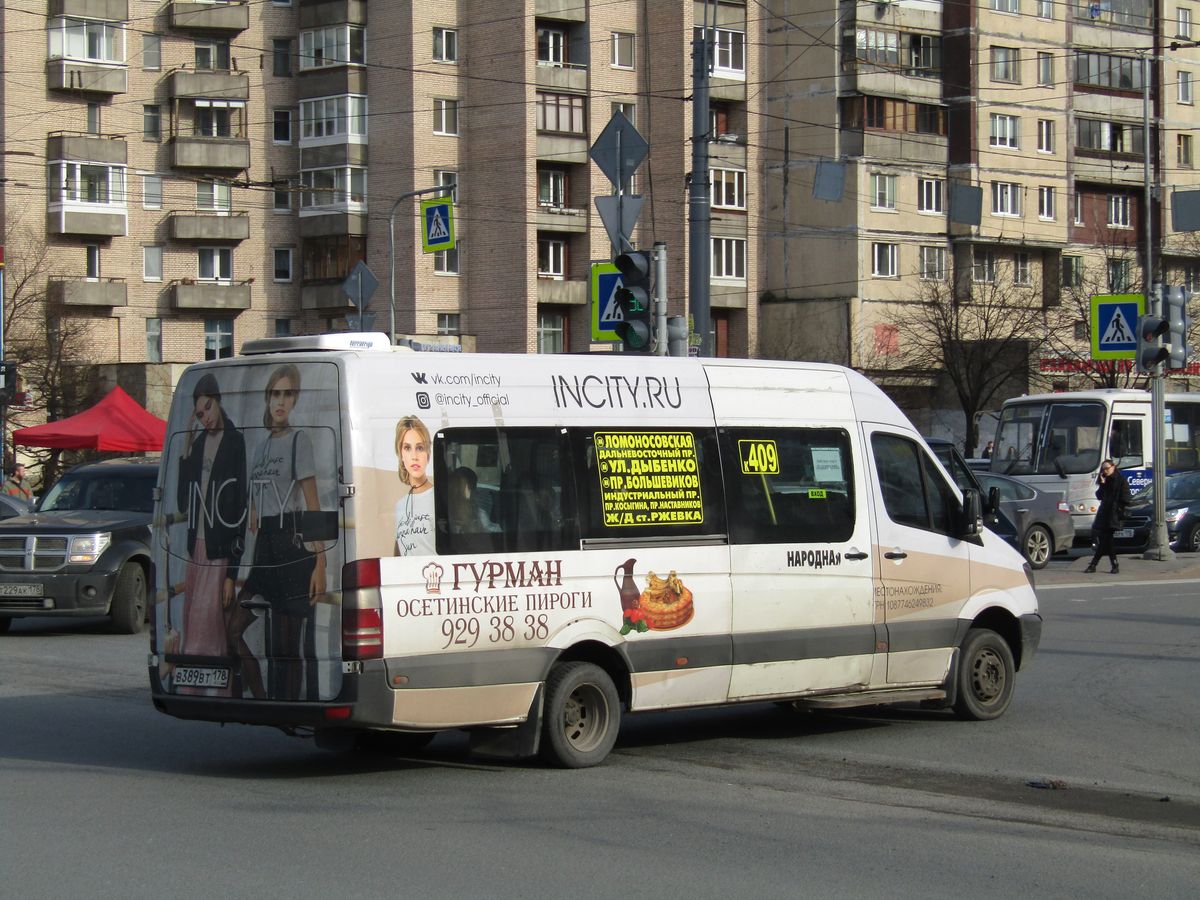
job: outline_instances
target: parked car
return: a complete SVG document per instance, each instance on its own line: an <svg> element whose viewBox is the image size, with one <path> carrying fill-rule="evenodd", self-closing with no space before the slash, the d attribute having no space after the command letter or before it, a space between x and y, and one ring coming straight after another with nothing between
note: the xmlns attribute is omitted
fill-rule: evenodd
<svg viewBox="0 0 1200 900"><path fill-rule="evenodd" d="M972 470L978 472L983 472L990 471L991 463L990 458L980 458L967 458L964 460L967 466Z"/></svg>
<svg viewBox="0 0 1200 900"><path fill-rule="evenodd" d="M158 461L155 457L86 463L70 470L45 493L33 511L0 521L0 634L8 631L14 618L29 616L69 617L110 615L115 629L124 633L139 633L146 617L150 534Z"/></svg>
<svg viewBox="0 0 1200 900"><path fill-rule="evenodd" d="M954 479L960 490L972 489L978 491L981 496L985 525L1003 539L1019 551L1021 550L1020 534L1015 525L1004 510L989 504L988 492L982 486L978 478L981 473L971 470L953 443L944 439L925 437L926 442L946 469Z"/></svg>
<svg viewBox="0 0 1200 900"><path fill-rule="evenodd" d="M1166 475L1166 525L1171 546L1177 551L1200 552L1200 471L1191 471ZM1139 552L1148 548L1154 517L1154 497L1152 484L1134 495L1123 519L1121 528L1114 533L1114 547L1121 552Z"/></svg>
<svg viewBox="0 0 1200 900"><path fill-rule="evenodd" d="M5 494L0 494L0 520L6 519L29 512L33 508L29 502L22 498Z"/></svg>
<svg viewBox="0 0 1200 900"><path fill-rule="evenodd" d="M1053 554L1072 548L1074 541L1075 531L1069 505L1061 492L1040 490L1011 477L984 472L975 473L987 496L994 488L997 493L996 501L999 507L1015 525L1020 538L1019 549L1034 569L1044 568Z"/></svg>

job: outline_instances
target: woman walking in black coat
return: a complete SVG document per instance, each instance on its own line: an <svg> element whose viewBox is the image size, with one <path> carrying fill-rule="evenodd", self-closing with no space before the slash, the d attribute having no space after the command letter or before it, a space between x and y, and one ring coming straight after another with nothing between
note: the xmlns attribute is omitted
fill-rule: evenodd
<svg viewBox="0 0 1200 900"><path fill-rule="evenodd" d="M1097 482L1098 486L1095 495L1100 502L1093 524L1095 547L1094 556L1085 571L1093 574L1102 556L1107 555L1111 563L1111 574L1119 573L1118 561L1113 546L1113 533L1120 527L1125 510L1130 501L1130 490L1127 480L1110 458L1102 462Z"/></svg>

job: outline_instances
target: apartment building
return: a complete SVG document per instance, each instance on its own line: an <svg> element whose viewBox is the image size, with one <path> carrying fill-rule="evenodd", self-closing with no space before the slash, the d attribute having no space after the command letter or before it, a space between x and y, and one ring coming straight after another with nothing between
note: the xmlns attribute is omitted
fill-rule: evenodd
<svg viewBox="0 0 1200 900"><path fill-rule="evenodd" d="M589 266L613 254L591 199L614 189L588 157L589 147L616 109L623 111L650 143L650 153L629 189L646 198L634 241L668 245L670 313L684 313L687 278L686 178L691 165L691 45L695 27L714 25L715 61L711 145L713 206L712 319L718 352L743 357L757 354L759 147L748 135L767 97L759 66L763 17L741 0L710 5L643 0L474 0L467 2L335 0L53 0L4 7L0 199L12 293L17 269L37 267L21 289L43 292L52 321L71 322L86 347L80 358L118 373L155 407L165 399L181 365L230 355L249 338L342 329L352 307L340 284L361 259L381 282L367 312L376 330L389 330L393 271L396 332L483 351L554 352L590 349ZM421 253L417 191L453 183L458 249L436 254Z"/></svg>
<svg viewBox="0 0 1200 900"><path fill-rule="evenodd" d="M903 308L938 290L968 292L999 284L1043 307L1042 328L1070 333L1031 354L1013 385L1065 388L1089 385L1086 320L1074 310L1089 293L1140 292L1146 214L1143 185L1147 163L1154 188L1149 217L1156 277L1195 286L1200 270L1200 246L1191 235L1172 231L1170 193L1195 186L1193 142L1197 123L1191 80L1200 49L1192 46L1191 3L1172 0L1019 0L836 2L800 0L772 5L784 25L773 32L764 68L773 88L766 109L761 326L763 355L830 359L860 367L917 413L945 400L939 373L902 367ZM979 200L978 214L951 207L955 194ZM1151 122L1149 162L1143 147L1145 113Z"/></svg>

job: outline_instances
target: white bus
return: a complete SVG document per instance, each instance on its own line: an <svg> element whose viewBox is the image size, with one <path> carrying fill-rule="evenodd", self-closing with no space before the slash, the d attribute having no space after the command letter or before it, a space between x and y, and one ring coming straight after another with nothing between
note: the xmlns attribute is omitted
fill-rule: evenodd
<svg viewBox="0 0 1200 900"><path fill-rule="evenodd" d="M1096 480L1102 459L1112 458L1128 479L1133 492L1151 483L1154 450L1150 392L1130 389L1105 389L1022 396L1006 401L1002 406L991 462L992 472L1013 476L1043 490L1062 491L1071 507L1077 540L1088 540L1098 503L1095 497ZM1200 469L1200 394L1167 394L1165 405L1167 472Z"/></svg>

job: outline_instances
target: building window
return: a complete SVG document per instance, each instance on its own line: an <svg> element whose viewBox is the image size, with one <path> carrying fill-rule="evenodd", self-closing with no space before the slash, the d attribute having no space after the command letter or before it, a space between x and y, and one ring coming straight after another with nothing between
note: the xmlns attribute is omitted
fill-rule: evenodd
<svg viewBox="0 0 1200 900"><path fill-rule="evenodd" d="M1127 259L1114 259L1110 258L1107 262L1108 278L1108 290L1113 293L1124 293L1130 290L1132 286L1132 268L1131 261Z"/></svg>
<svg viewBox="0 0 1200 900"><path fill-rule="evenodd" d="M1177 7L1176 14L1176 37L1191 40L1191 12L1189 7Z"/></svg>
<svg viewBox="0 0 1200 900"><path fill-rule="evenodd" d="M88 281L97 281L101 276L101 269L100 246L97 244L87 244L85 247L85 276Z"/></svg>
<svg viewBox="0 0 1200 900"><path fill-rule="evenodd" d="M1177 134L1177 163L1179 167L1186 168L1192 168L1193 164L1193 137L1189 134Z"/></svg>
<svg viewBox="0 0 1200 900"><path fill-rule="evenodd" d="M456 241L456 247L449 250L435 251L434 256L434 270L435 274L457 276L460 272L460 259L461 241Z"/></svg>
<svg viewBox="0 0 1200 900"><path fill-rule="evenodd" d="M1020 216L1020 197L1021 191L1019 183L1005 182L992 182L992 214L1002 216Z"/></svg>
<svg viewBox="0 0 1200 900"><path fill-rule="evenodd" d="M715 208L746 210L746 171L727 169L710 169L711 205Z"/></svg>
<svg viewBox="0 0 1200 900"><path fill-rule="evenodd" d="M459 101L455 99L434 98L434 112L433 130L434 134L441 135L457 136L459 132Z"/></svg>
<svg viewBox="0 0 1200 900"><path fill-rule="evenodd" d="M457 45L457 30L443 27L433 27L433 59L438 62L453 63L458 62Z"/></svg>
<svg viewBox="0 0 1200 900"><path fill-rule="evenodd" d="M292 139L291 131L292 129L292 109L275 109L273 112L273 142L277 144L290 144Z"/></svg>
<svg viewBox="0 0 1200 900"><path fill-rule="evenodd" d="M617 68L634 69L634 60L635 36L631 33L619 32L611 32L611 65Z"/></svg>
<svg viewBox="0 0 1200 900"><path fill-rule="evenodd" d="M939 36L922 34L909 34L909 74L921 77L933 78L940 76L941 66L941 40Z"/></svg>
<svg viewBox="0 0 1200 900"><path fill-rule="evenodd" d="M611 111L614 115L619 112L632 124L636 126L636 104L631 102L613 102L611 105Z"/></svg>
<svg viewBox="0 0 1200 900"><path fill-rule="evenodd" d="M1054 4L1057 0L1037 0L1036 7L1036 14L1038 18L1045 19L1054 19Z"/></svg>
<svg viewBox="0 0 1200 900"><path fill-rule="evenodd" d="M272 42L272 74L277 77L290 77L292 73L292 40L288 38L275 38Z"/></svg>
<svg viewBox="0 0 1200 900"><path fill-rule="evenodd" d="M1123 194L1109 194L1107 200L1107 223L1109 227L1118 228L1131 228L1130 205L1130 196Z"/></svg>
<svg viewBox="0 0 1200 900"><path fill-rule="evenodd" d="M1054 152L1055 136L1054 121L1047 119L1039 119L1037 122L1037 151L1045 153L1050 153Z"/></svg>
<svg viewBox="0 0 1200 900"><path fill-rule="evenodd" d="M1064 255L1062 258L1062 281L1063 287L1070 288L1078 288L1082 287L1083 281L1083 261L1081 257Z"/></svg>
<svg viewBox="0 0 1200 900"><path fill-rule="evenodd" d="M149 282L161 282L163 277L163 246L143 246L143 280Z"/></svg>
<svg viewBox="0 0 1200 900"><path fill-rule="evenodd" d="M146 350L147 363L162 363L162 320L158 317L147 317L145 320Z"/></svg>
<svg viewBox="0 0 1200 900"><path fill-rule="evenodd" d="M744 282L746 278L746 260L747 244L746 239L711 237L712 258L711 279Z"/></svg>
<svg viewBox="0 0 1200 900"><path fill-rule="evenodd" d="M535 126L538 131L556 133L582 135L586 133L585 109L585 96L570 94L557 94L537 92L535 103Z"/></svg>
<svg viewBox="0 0 1200 900"><path fill-rule="evenodd" d="M871 208L878 210L894 210L896 206L896 175L874 173L870 175L871 183Z"/></svg>
<svg viewBox="0 0 1200 900"><path fill-rule="evenodd" d="M925 213L935 213L939 214L943 212L944 180L920 177L918 181L918 212Z"/></svg>
<svg viewBox="0 0 1200 900"><path fill-rule="evenodd" d="M350 64L365 64L365 29L359 26L349 25L337 25L300 32L300 57L299 61L301 70Z"/></svg>
<svg viewBox="0 0 1200 900"><path fill-rule="evenodd" d="M349 138L351 142L366 142L368 127L368 101L366 96L357 94L326 97L301 101L299 107L301 144L310 144L327 139L342 140Z"/></svg>
<svg viewBox="0 0 1200 900"><path fill-rule="evenodd" d="M562 29L542 27L537 29L537 64L545 66L562 66L565 61L566 35Z"/></svg>
<svg viewBox="0 0 1200 900"><path fill-rule="evenodd" d="M898 277L898 245L894 243L874 242L872 246L872 275L876 277Z"/></svg>
<svg viewBox="0 0 1200 900"><path fill-rule="evenodd" d="M276 318L274 321L274 337L287 337L292 335L292 320L289 318Z"/></svg>
<svg viewBox="0 0 1200 900"><path fill-rule="evenodd" d="M461 326L461 314L457 313L437 313L436 334L443 336L457 336L462 333Z"/></svg>
<svg viewBox="0 0 1200 900"><path fill-rule="evenodd" d="M292 206L292 197L290 188L285 186L283 187L274 187L272 194L272 210L276 213L290 213Z"/></svg>
<svg viewBox="0 0 1200 900"><path fill-rule="evenodd" d="M1018 116L1004 114L990 114L990 146L1017 149L1018 145Z"/></svg>
<svg viewBox="0 0 1200 900"><path fill-rule="evenodd" d="M228 283L232 281L232 257L232 248L202 247L197 249L198 275L198 280L209 282Z"/></svg>
<svg viewBox="0 0 1200 900"><path fill-rule="evenodd" d="M538 170L538 205L553 208L561 208L566 206L566 193L567 177L564 170L542 168Z"/></svg>
<svg viewBox="0 0 1200 900"><path fill-rule="evenodd" d="M449 190L444 190L438 194L442 197L449 197L454 205L459 203L459 197L458 174L455 170L434 169L433 174L434 185L447 186Z"/></svg>
<svg viewBox="0 0 1200 900"><path fill-rule="evenodd" d="M1055 189L1051 186L1039 186L1038 191L1038 212L1039 218L1046 220L1053 220L1055 217Z"/></svg>
<svg viewBox="0 0 1200 900"><path fill-rule="evenodd" d="M537 316L537 352L541 354L562 353L566 351L568 345L567 336L567 316L563 311L539 308Z"/></svg>
<svg viewBox="0 0 1200 900"><path fill-rule="evenodd" d="M977 283L994 283L996 279L996 257L994 252L989 250L981 250L976 248L973 253L972 280Z"/></svg>
<svg viewBox="0 0 1200 900"><path fill-rule="evenodd" d="M194 40L194 60L195 68L199 70L228 70L230 66L230 42L225 39Z"/></svg>
<svg viewBox="0 0 1200 900"><path fill-rule="evenodd" d="M1039 86L1053 86L1054 82L1053 63L1053 54L1046 52L1037 52L1037 77Z"/></svg>
<svg viewBox="0 0 1200 900"><path fill-rule="evenodd" d="M1108 121L1078 118L1076 122L1077 128L1077 149L1085 151L1093 151L1103 154L1120 154L1131 157L1143 158L1143 137L1144 131L1141 126Z"/></svg>
<svg viewBox="0 0 1200 900"><path fill-rule="evenodd" d="M1013 83L1019 83L1019 52L1017 48L994 46L990 48L991 66L991 77L993 81Z"/></svg>
<svg viewBox="0 0 1200 900"><path fill-rule="evenodd" d="M196 185L196 209L226 214L232 209L231 185L229 183L200 181Z"/></svg>
<svg viewBox="0 0 1200 900"><path fill-rule="evenodd" d="M143 105L143 135L145 140L150 141L161 141L161 113L159 105Z"/></svg>
<svg viewBox="0 0 1200 900"><path fill-rule="evenodd" d="M104 63L123 63L125 59L124 29L121 23L61 17L51 19L48 27L49 57Z"/></svg>
<svg viewBox="0 0 1200 900"><path fill-rule="evenodd" d="M142 206L146 209L162 209L163 183L162 176L156 175L144 175L142 181L143 195Z"/></svg>
<svg viewBox="0 0 1200 900"><path fill-rule="evenodd" d="M73 203L96 204L108 206L125 206L125 167L75 162L54 162L48 166L49 198L51 203Z"/></svg>
<svg viewBox="0 0 1200 900"><path fill-rule="evenodd" d="M1076 85L1128 91L1141 91L1143 84L1143 69L1140 58L1085 51L1076 51L1074 79Z"/></svg>
<svg viewBox="0 0 1200 900"><path fill-rule="evenodd" d="M920 246L920 270L919 275L921 280L932 281L944 281L946 277L946 264L947 256L945 247L935 246Z"/></svg>
<svg viewBox="0 0 1200 900"><path fill-rule="evenodd" d="M1189 105L1193 103L1192 85L1191 72L1182 70L1177 72L1178 80L1178 103Z"/></svg>
<svg viewBox="0 0 1200 900"><path fill-rule="evenodd" d="M94 135L99 135L101 132L101 104L97 102L89 102L87 105L87 124L86 128L88 133Z"/></svg>
<svg viewBox="0 0 1200 900"><path fill-rule="evenodd" d="M273 247L273 281L277 283L291 283L293 275L293 250L289 247Z"/></svg>
<svg viewBox="0 0 1200 900"><path fill-rule="evenodd" d="M566 242L559 239L539 238L537 242L537 277L561 280L565 278L566 256Z"/></svg>
<svg viewBox="0 0 1200 900"><path fill-rule="evenodd" d="M233 321L228 319L205 319L204 324L205 361L228 358L233 357Z"/></svg>
<svg viewBox="0 0 1200 900"><path fill-rule="evenodd" d="M1032 284L1031 263L1030 253L1024 252L1017 252L1014 256L1014 260L1013 279L1015 284L1025 286Z"/></svg>
<svg viewBox="0 0 1200 900"><path fill-rule="evenodd" d="M1019 13L1019 0L990 0L990 6L992 10L1002 12L1015 14Z"/></svg>
<svg viewBox="0 0 1200 900"><path fill-rule="evenodd" d="M367 177L366 169L362 167L336 167L336 168L301 170L301 209L342 208L361 206L366 203Z"/></svg>
<svg viewBox="0 0 1200 900"><path fill-rule="evenodd" d="M144 34L142 38L142 68L148 70L156 70L161 69L161 39L159 34Z"/></svg>
<svg viewBox="0 0 1200 900"><path fill-rule="evenodd" d="M745 32L737 30L718 28L708 30L712 48L713 67L712 74L717 77L744 79L746 74ZM702 27L695 27L694 32L694 39L699 40L704 36Z"/></svg>
<svg viewBox="0 0 1200 900"><path fill-rule="evenodd" d="M1084 203L1083 194L1077 189L1074 195L1073 212L1073 223L1078 226L1084 224Z"/></svg>

